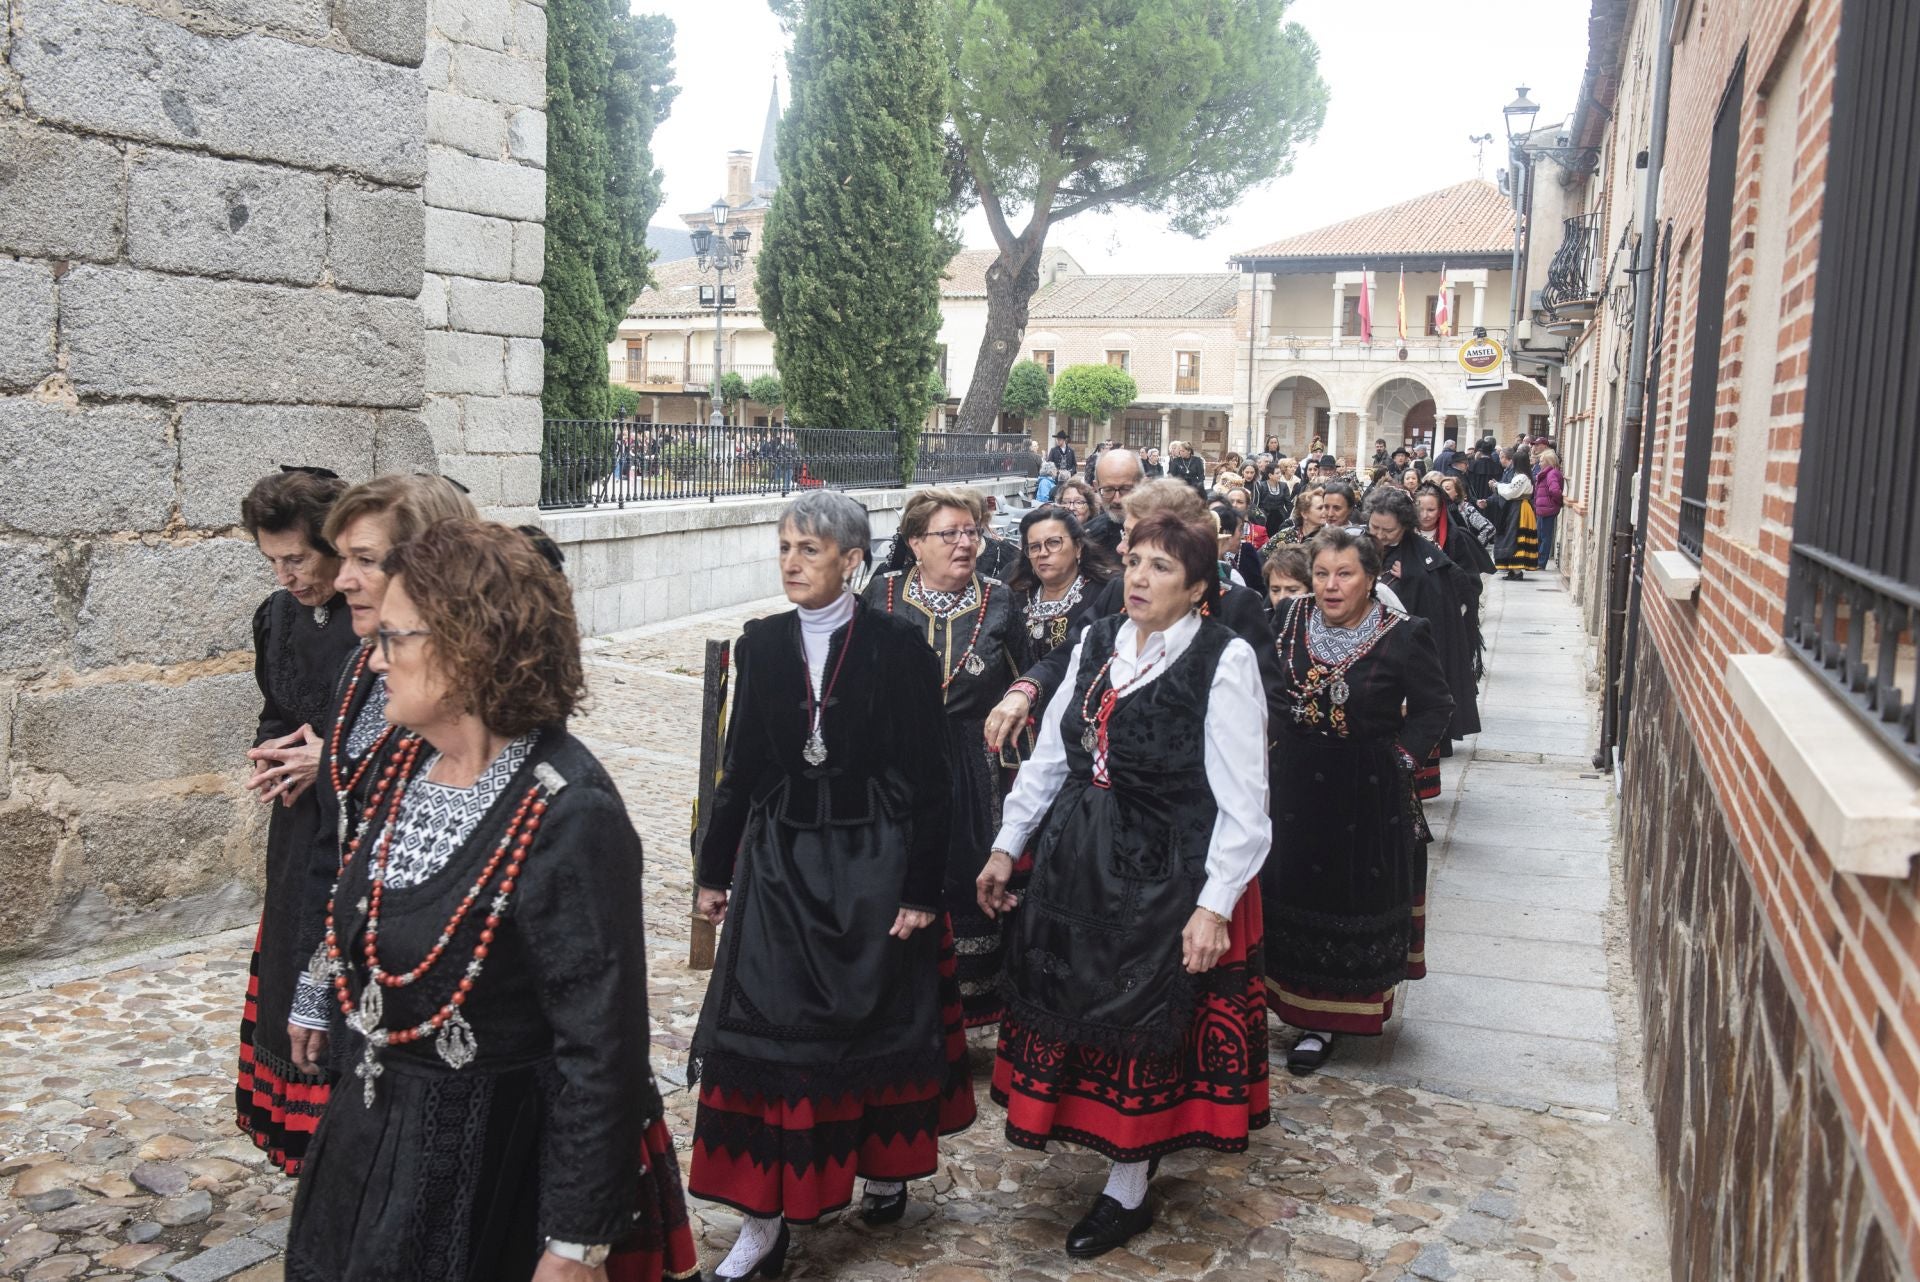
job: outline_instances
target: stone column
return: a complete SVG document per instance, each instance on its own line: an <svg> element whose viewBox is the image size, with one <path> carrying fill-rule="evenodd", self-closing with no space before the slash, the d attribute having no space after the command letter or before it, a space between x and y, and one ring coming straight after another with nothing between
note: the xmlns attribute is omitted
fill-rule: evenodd
<svg viewBox="0 0 1920 1282"><path fill-rule="evenodd" d="M1159 437L1163 466L1170 461L1170 450L1172 410L1164 406L1160 411L1160 428Z"/></svg>
<svg viewBox="0 0 1920 1282"><path fill-rule="evenodd" d="M1344 306L1346 291L1345 284L1336 279L1332 287L1333 296L1332 315L1332 338L1336 344L1343 338Z"/></svg>
<svg viewBox="0 0 1920 1282"><path fill-rule="evenodd" d="M1484 311L1486 287L1485 279L1481 279L1474 282L1472 325L1478 327L1484 325Z"/></svg>
<svg viewBox="0 0 1920 1282"><path fill-rule="evenodd" d="M540 484L543 299L546 133L546 13L543 5L520 0L437 0L422 72L428 95L426 263L428 270L426 414L446 472L468 486L475 502L503 519L533 520Z"/></svg>

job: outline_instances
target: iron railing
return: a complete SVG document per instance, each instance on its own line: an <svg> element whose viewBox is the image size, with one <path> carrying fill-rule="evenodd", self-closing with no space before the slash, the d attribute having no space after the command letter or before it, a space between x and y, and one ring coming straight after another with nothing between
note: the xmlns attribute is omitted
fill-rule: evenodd
<svg viewBox="0 0 1920 1282"><path fill-rule="evenodd" d="M548 420L544 427L540 507L544 509L570 509L658 501L782 495L811 488L882 488L901 485L909 474L919 483L954 483L1023 473L1025 438L979 434L923 433L916 442L904 441L897 432L787 427L735 427L624 421Z"/></svg>
<svg viewBox="0 0 1920 1282"><path fill-rule="evenodd" d="M1788 648L1817 673L1905 760L1920 765L1920 738L1916 734L1915 702L1908 694L1920 688L1920 662L1914 646L1914 627L1920 620L1920 591L1809 546L1792 547L1785 629Z"/></svg>
<svg viewBox="0 0 1920 1282"><path fill-rule="evenodd" d="M1594 299L1594 268L1600 216L1597 212L1566 219L1563 242L1549 264L1545 286L1542 292L1542 306L1552 314L1580 304L1591 304Z"/></svg>

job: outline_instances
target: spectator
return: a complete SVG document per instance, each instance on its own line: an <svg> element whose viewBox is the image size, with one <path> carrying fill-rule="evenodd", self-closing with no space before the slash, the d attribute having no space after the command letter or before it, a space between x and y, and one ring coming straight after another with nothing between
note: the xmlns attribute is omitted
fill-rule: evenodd
<svg viewBox="0 0 1920 1282"><path fill-rule="evenodd" d="M1078 463L1076 454L1069 442L1069 435L1064 429L1055 432L1053 439L1055 443L1048 453L1046 460L1054 464L1057 474L1061 476L1070 476L1076 472Z"/></svg>
<svg viewBox="0 0 1920 1282"><path fill-rule="evenodd" d="M1539 527L1539 563L1543 568L1552 557L1558 516L1564 505L1564 477L1557 452L1550 448L1543 448L1538 455L1539 465L1534 480L1535 486L1533 500Z"/></svg>

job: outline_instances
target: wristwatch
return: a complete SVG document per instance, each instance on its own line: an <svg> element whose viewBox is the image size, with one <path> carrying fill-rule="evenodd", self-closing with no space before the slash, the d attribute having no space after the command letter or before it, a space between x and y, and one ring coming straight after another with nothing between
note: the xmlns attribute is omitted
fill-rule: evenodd
<svg viewBox="0 0 1920 1282"><path fill-rule="evenodd" d="M586 1245L549 1238L546 1243L546 1249L555 1255L581 1263L589 1268L598 1268L604 1265L611 1252L611 1247L607 1244Z"/></svg>

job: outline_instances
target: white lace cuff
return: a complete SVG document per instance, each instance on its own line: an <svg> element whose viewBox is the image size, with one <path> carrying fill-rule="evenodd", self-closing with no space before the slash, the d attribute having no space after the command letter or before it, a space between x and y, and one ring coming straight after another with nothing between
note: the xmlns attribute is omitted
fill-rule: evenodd
<svg viewBox="0 0 1920 1282"><path fill-rule="evenodd" d="M310 973L302 972L298 978L288 1022L296 1026L319 1031L327 1031L330 1026L330 1012L327 988Z"/></svg>

